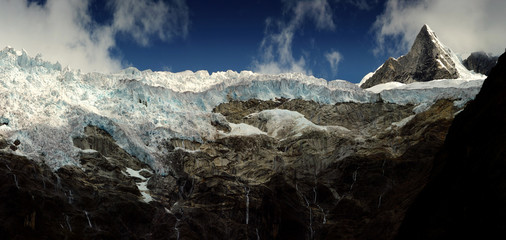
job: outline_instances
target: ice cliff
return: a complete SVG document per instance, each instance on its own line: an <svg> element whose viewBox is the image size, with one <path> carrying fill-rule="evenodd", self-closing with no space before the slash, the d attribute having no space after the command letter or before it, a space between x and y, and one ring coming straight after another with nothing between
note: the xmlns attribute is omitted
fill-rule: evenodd
<svg viewBox="0 0 506 240"><path fill-rule="evenodd" d="M96 126L110 133L118 144L129 153L150 165L157 171L163 171L159 164L160 155L158 146L165 140L175 138L185 139L199 142L212 141L220 137L220 132L211 122L227 122L223 115L211 112L218 104L234 100L260 99L265 100L281 98L312 100L322 104L332 104L346 102L373 103L380 101L402 104L415 104L425 108L440 98L459 99L458 105L473 99L481 87L483 79L460 81L454 79L401 85L365 90L350 82L339 80L332 81L296 73L274 75L260 74L247 71L238 72L230 71L210 74L206 71L187 71L176 73L166 72L140 71L134 68L128 68L114 74L84 73L44 61L41 56L31 57L25 52L8 47L0 51L0 127L0 134L9 141L21 140L16 153L44 161L55 169L67 164L79 165L78 156L80 149L73 146L73 139L82 136L84 127L90 125Z"/></svg>

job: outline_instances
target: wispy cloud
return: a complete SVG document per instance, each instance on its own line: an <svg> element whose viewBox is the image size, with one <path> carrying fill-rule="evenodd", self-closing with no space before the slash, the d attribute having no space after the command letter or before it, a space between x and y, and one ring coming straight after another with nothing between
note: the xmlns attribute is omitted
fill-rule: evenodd
<svg viewBox="0 0 506 240"><path fill-rule="evenodd" d="M114 3L115 10L114 15L114 21L112 26L115 31L121 32L129 34L140 44L144 46L148 45L151 37L155 35L160 39L166 41L175 36L186 36L188 32L189 18L189 13L188 8L184 0L174 0L169 4L163 1L135 0L115 0Z"/></svg>
<svg viewBox="0 0 506 240"><path fill-rule="evenodd" d="M332 51L325 54L325 57L329 63L331 70L333 75L336 75L338 71L338 65L339 63L342 59L342 57L340 53L336 51Z"/></svg>
<svg viewBox="0 0 506 240"><path fill-rule="evenodd" d="M405 53L411 45L418 32L424 24L428 24L437 34L441 41L454 50L465 55L471 52L481 50L496 54L501 54L506 46L504 39L506 39L506 29L504 25L506 18L504 11L506 7L506 1L490 0L462 0L457 2L442 0L420 0L416 1L400 0L389 0L386 4L386 9L376 20L373 29L377 37L377 47L374 53L400 54Z"/></svg>
<svg viewBox="0 0 506 240"><path fill-rule="evenodd" d="M298 72L311 74L310 70L306 68L306 61L304 56L294 57L292 48L295 35L303 23L308 20L313 22L317 29L322 30L333 30L337 27L334 22L331 8L327 0L302 0L296 1L284 0L284 9L283 9L285 20L274 20L270 18L266 20L266 26L265 35L261 43L260 49L261 53L260 59L253 61L253 70L259 72L275 74L285 72Z"/></svg>
<svg viewBox="0 0 506 240"><path fill-rule="evenodd" d="M79 68L86 72L90 71L109 72L118 70L122 67L121 59L112 57L109 51L116 46L116 36L121 33L133 37L137 43L144 46L149 44L150 40L154 37L167 41L176 36L185 36L188 31L189 20L188 9L184 0L161 1L147 0L112 0L113 12L113 19L111 23L103 25L94 22L88 9L90 0L47 0L44 5L29 3L25 0L0 0L0 22L5 23L0 25L0 45L13 47L19 49L23 48L33 55L40 53L49 61L58 61L73 68Z"/></svg>

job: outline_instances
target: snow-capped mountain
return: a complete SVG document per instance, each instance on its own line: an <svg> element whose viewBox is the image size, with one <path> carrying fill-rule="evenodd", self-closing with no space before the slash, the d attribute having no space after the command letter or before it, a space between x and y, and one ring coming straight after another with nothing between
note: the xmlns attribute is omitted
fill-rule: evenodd
<svg viewBox="0 0 506 240"><path fill-rule="evenodd" d="M369 88L379 84L390 82L408 83L417 82L424 82L439 79L475 79L484 78L484 76L471 72L464 67L459 57L450 49L442 43L428 25L424 25L418 34L410 50L407 54L396 59L391 57L373 73L368 74L358 85L363 88Z"/></svg>

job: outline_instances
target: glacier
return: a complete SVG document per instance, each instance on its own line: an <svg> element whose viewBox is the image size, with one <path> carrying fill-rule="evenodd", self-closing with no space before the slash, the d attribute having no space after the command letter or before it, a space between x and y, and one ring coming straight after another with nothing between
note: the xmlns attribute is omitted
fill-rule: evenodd
<svg viewBox="0 0 506 240"><path fill-rule="evenodd" d="M186 71L177 73L146 70L142 71L132 67L113 74L86 73L43 60L41 56L32 57L26 52L7 47L0 51L0 135L10 141L21 140L16 153L37 160L44 161L54 169L69 164L79 166L79 155L81 150L73 145L73 138L83 136L84 126L94 125L108 132L124 150L148 164L159 173L163 174L165 170L161 164L161 143L166 140L176 138L199 142L212 141L225 135L212 125L211 121L226 122L225 116L211 112L216 105L233 100L246 100L254 98L262 100L281 98L310 100L323 104L332 104L344 102L372 103L380 101L428 106L439 98L449 98L459 100L457 104L463 104L475 97L483 82L483 78L469 79L465 81L445 80L388 87L376 91L362 89L355 84L341 80L330 81L298 73L289 73L273 75L256 73L249 71L236 72L232 71L209 73L205 71ZM260 130L241 125L232 125L235 130L231 134L264 134ZM301 120L296 113L277 111L268 111L260 114L276 117L287 116ZM318 127L305 122L302 126Z"/></svg>

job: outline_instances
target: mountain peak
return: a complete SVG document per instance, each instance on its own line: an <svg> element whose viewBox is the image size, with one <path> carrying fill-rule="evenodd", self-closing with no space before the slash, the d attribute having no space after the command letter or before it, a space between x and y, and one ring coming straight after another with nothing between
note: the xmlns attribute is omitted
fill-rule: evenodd
<svg viewBox="0 0 506 240"><path fill-rule="evenodd" d="M407 54L418 54L416 55L422 54L427 52L427 50L433 51L437 49L441 52L448 52L439 40L437 36L427 24L425 24L421 29L417 35L409 53Z"/></svg>
<svg viewBox="0 0 506 240"><path fill-rule="evenodd" d="M365 82L360 86L363 88L368 88L378 84L389 82L394 82L408 83L424 81L429 81L439 79L455 79L460 76L458 69L461 64L457 57L446 47L440 42L436 35L426 23L421 29L416 38L409 52L405 55L398 58L395 62L389 59Z"/></svg>
<svg viewBox="0 0 506 240"><path fill-rule="evenodd" d="M437 37L435 33L429 26L430 25L425 24L424 25L419 32L417 36L417 39L420 36L427 36L431 39L437 39Z"/></svg>
<svg viewBox="0 0 506 240"><path fill-rule="evenodd" d="M433 33L434 31L428 26L430 25L424 24L421 30L421 32L429 32Z"/></svg>

